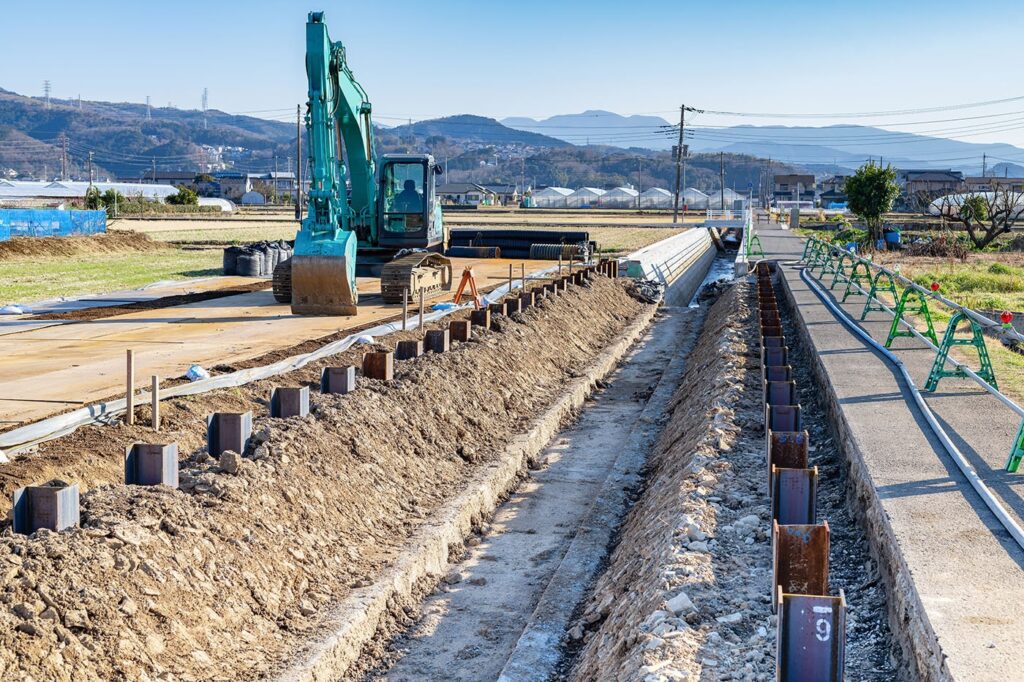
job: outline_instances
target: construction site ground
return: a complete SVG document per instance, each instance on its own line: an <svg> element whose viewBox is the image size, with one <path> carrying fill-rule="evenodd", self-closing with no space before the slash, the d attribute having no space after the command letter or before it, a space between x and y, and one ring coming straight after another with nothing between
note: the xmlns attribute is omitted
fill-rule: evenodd
<svg viewBox="0 0 1024 682"><path fill-rule="evenodd" d="M401 306L382 302L377 278L361 278L359 313L350 317L305 317L292 315L289 306L275 303L267 281L265 290L182 305L80 321L64 320L3 319L0 334L0 426L12 426L123 393L125 384L125 350L134 349L139 387L146 386L152 374L167 378L181 377L193 363L209 370L223 364L235 364L307 341L381 322L401 315ZM518 277L522 265L528 274L552 266L556 262L453 259L456 279L467 265L473 267L479 286L488 288L507 281L510 263ZM428 297L427 304L452 298L453 291ZM225 278L224 285L237 286L240 278ZM205 280L203 287L212 287L215 280Z"/></svg>
<svg viewBox="0 0 1024 682"><path fill-rule="evenodd" d="M1024 593L1015 587L1024 576L1024 554L977 495L928 426L896 368L845 327L800 278L803 240L777 225L760 222L757 227L768 258L779 259L782 289L790 296L810 347L850 468L850 478L888 588L890 618L909 664L908 679L1017 680L1024 666L1024 656L1015 635L1024 624ZM928 406L985 484L1019 523L1024 513L1018 474L1008 474L1003 467L1021 419L969 379L945 378L934 393L924 393ZM910 371L918 387L923 387L935 354L915 339L896 339L892 349ZM877 311L859 324L877 340L884 343L892 318ZM864 296L855 296L839 306L857 320L864 306ZM830 292L831 275L822 286L837 303L842 297L842 284Z"/></svg>
<svg viewBox="0 0 1024 682"><path fill-rule="evenodd" d="M625 281L602 277L509 318L499 316L497 328L443 353L398 363L393 382L367 381L352 395L314 395L311 417L273 420L266 416L267 399L273 385L316 384L323 365L358 364L364 345L273 380L167 402L161 439L180 445L181 490L122 485L124 445L153 439L145 408L137 409L137 423L88 426L2 466L5 506L12 488L54 477L83 484L81 528L57 534L40 531L32 537L3 533L0 544L0 676L45 679L109 679L113 678L248 679L280 673L332 634L325 628L336 605L375 585L423 531L431 536L431 519L475 478L503 464L494 459L580 376L588 375L593 360L629 330L642 331L654 308L627 295ZM244 457L231 454L214 461L205 452L205 416L214 411L254 410L256 436ZM402 621L413 604L396 598L384 620ZM386 336L388 347L421 331ZM452 545L445 553L457 557L461 547ZM601 366L614 368L614 356Z"/></svg>

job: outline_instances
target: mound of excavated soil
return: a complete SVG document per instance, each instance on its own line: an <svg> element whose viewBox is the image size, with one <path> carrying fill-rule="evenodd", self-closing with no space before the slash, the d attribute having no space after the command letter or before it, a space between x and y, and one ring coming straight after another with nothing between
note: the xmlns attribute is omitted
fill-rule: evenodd
<svg viewBox="0 0 1024 682"><path fill-rule="evenodd" d="M146 252L173 248L166 244L154 241L144 234L127 231L112 231L96 235L53 238L17 237L0 243L0 260L12 258L35 257L62 257L95 253Z"/></svg>
<svg viewBox="0 0 1024 682"><path fill-rule="evenodd" d="M745 490L725 501L711 490L718 477L732 478L729 465L716 459L736 446L741 432L734 419L739 402L758 398L745 395L746 319L750 313L741 285L732 287L713 305L671 408L671 414L649 464L647 487L621 529L620 540L570 636L579 647L571 680L658 680L697 679L702 671L716 680L714 658L707 641L711 632L712 647L734 628L753 629L751 624L727 625L727 634L716 618L747 610L744 605L751 595L770 594L764 568L770 569L765 532L760 529L756 548L740 536L726 548L724 535L714 531L737 516L736 510L764 500ZM731 601L713 593L718 582L739 580ZM708 550L724 552L732 577L714 562ZM771 646L763 634L752 645L762 652ZM748 473L760 482L764 466L757 466ZM708 586L707 598L693 589ZM759 577L747 572L760 564ZM763 601L754 608L768 612ZM719 543L707 542L717 534Z"/></svg>
<svg viewBox="0 0 1024 682"><path fill-rule="evenodd" d="M432 512L459 493L468 477L491 461L505 444L560 393L561 387L645 307L626 294L620 282L597 277L591 287L579 288L505 321L502 332L484 332L448 353L396 364L396 379L388 383L365 381L359 390L346 396L312 394L312 415L306 419L272 420L265 416L271 381L165 403L160 441L179 443L181 490L120 485L124 445L156 438L144 425L148 410L140 409L136 426L87 427L1 469L4 506L13 487L57 478L84 483L81 527L59 534L42 531L31 537L12 535L9 526L0 537L0 679L252 679L276 670L315 636L326 612L354 587L366 585L394 561L410 534L430 518ZM205 415L210 412L254 409L257 445L238 461L213 462L204 453ZM277 379L281 386L314 383L324 362ZM331 365L357 363L363 347L332 358ZM388 345L415 333L387 337Z"/></svg>

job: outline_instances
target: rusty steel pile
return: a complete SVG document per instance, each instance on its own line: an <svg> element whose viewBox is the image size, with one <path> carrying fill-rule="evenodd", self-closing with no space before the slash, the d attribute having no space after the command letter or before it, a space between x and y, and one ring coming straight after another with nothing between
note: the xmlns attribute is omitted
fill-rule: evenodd
<svg viewBox="0 0 1024 682"><path fill-rule="evenodd" d="M830 532L827 520L818 520L816 508L818 469L808 466L809 433L802 429L801 407L796 401L796 388L773 283L773 264L761 262L756 265L765 420L767 479L772 511L773 609L778 613L777 660L778 680L842 680L844 676L846 602L842 590L837 597L829 595L829 549Z"/></svg>

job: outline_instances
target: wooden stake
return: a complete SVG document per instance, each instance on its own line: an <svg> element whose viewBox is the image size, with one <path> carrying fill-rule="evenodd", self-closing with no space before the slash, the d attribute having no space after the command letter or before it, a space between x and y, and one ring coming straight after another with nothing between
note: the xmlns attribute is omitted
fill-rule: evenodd
<svg viewBox="0 0 1024 682"><path fill-rule="evenodd" d="M419 322L418 327L422 330L424 323L424 290L420 287L419 294Z"/></svg>
<svg viewBox="0 0 1024 682"><path fill-rule="evenodd" d="M509 266L508 283L508 290L510 294L513 287L513 266L510 262Z"/></svg>
<svg viewBox="0 0 1024 682"><path fill-rule="evenodd" d="M524 291L526 290L525 264L521 262L521 286Z"/></svg>
<svg viewBox="0 0 1024 682"><path fill-rule="evenodd" d="M160 430L160 411L159 407L160 397L160 379L158 375L153 375L151 380L152 420L153 430L157 432Z"/></svg>
<svg viewBox="0 0 1024 682"><path fill-rule="evenodd" d="M134 425L134 355L133 350L128 349L126 359L126 419L128 425Z"/></svg>
<svg viewBox="0 0 1024 682"><path fill-rule="evenodd" d="M408 289L407 287L403 289L403 299L402 326L402 330L405 331L407 327L408 309Z"/></svg>

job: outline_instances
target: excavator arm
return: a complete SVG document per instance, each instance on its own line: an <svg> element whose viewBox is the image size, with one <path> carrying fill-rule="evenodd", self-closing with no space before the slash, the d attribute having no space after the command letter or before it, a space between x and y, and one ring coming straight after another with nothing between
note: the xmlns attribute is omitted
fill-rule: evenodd
<svg viewBox="0 0 1024 682"><path fill-rule="evenodd" d="M306 66L308 85L307 129L311 185L308 195L308 211L299 231L291 264L291 310L297 314L354 314L358 298L356 286L356 253L359 239L375 241L377 201L371 107L365 92L355 79L347 63L343 44L330 40L321 12L311 12L306 25ZM342 142L348 164L342 156Z"/></svg>

